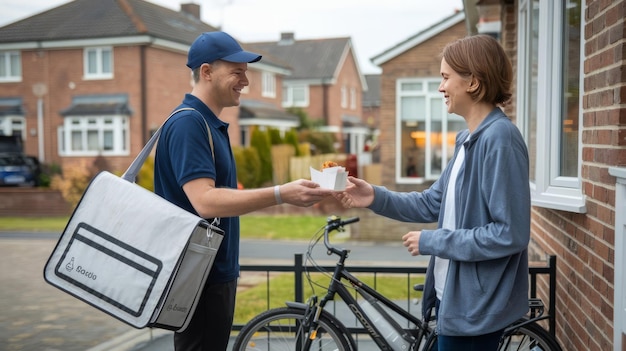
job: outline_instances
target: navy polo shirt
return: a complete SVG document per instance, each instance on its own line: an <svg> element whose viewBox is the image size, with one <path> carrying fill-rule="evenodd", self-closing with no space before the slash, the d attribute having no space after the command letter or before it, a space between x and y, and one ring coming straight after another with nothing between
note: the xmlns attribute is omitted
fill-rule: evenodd
<svg viewBox="0 0 626 351"><path fill-rule="evenodd" d="M190 107L197 111L187 110L181 111L172 116L162 127L155 154L154 177L155 193L184 209L197 214L182 188L185 183L198 178L214 178L216 187L237 188L237 179L235 163L231 148L227 130L228 124L218 119L216 115L202 102L192 94L186 94L182 104L175 109ZM219 227L224 230L225 234L208 279L208 283L221 283L231 281L239 277L239 217L220 218ZM212 156L206 124L210 125L213 142L215 161Z"/></svg>

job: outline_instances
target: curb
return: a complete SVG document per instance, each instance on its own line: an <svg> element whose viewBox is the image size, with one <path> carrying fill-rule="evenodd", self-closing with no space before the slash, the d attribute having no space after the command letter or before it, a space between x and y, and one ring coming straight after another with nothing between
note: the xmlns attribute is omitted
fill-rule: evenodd
<svg viewBox="0 0 626 351"><path fill-rule="evenodd" d="M138 344L148 342L156 339L167 334L174 333L170 331L161 329L144 328L144 329L132 330L108 341L91 348L85 351L129 351L135 348Z"/></svg>

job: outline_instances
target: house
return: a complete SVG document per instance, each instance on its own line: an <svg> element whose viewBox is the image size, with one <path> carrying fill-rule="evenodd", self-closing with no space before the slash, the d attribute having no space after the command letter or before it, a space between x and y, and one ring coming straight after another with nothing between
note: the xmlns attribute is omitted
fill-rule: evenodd
<svg viewBox="0 0 626 351"><path fill-rule="evenodd" d="M626 350L626 205L626 78L624 74L626 38L624 13L626 0L596 1L466 0L464 12L453 15L378 55L371 60L382 68L380 138L383 183L390 188L403 191L426 188L438 175L450 154L450 135L463 126L457 117L440 113L436 87L439 83L439 53L445 43L468 34L488 33L497 37L512 60L515 74L513 102L505 107L505 111L519 127L527 143L530 156L532 207L530 252L534 261L555 254L557 258L556 311L556 335L564 350ZM547 282L540 281L539 294L545 301L549 298ZM411 157L417 164L417 173L414 177L406 173ZM425 112L424 117L415 117L413 109ZM374 228L388 232L394 228ZM430 131L427 125L423 119L430 119Z"/></svg>
<svg viewBox="0 0 626 351"><path fill-rule="evenodd" d="M63 166L83 160L91 163L97 158L104 159L108 170L118 172L126 168L151 135L191 89L190 71L185 65L189 46L200 33L218 29L201 21L199 4L182 4L179 12L164 8L143 0L76 0L0 28L0 134L22 136L26 154L36 155L41 162ZM243 144L251 126L269 126L284 130L300 125L298 118L285 112L281 105L282 77L291 74L291 69L279 60L265 54L262 61L249 65L248 79L253 83L243 92L241 107L225 109L220 117L230 123L229 134L234 145Z"/></svg>
<svg viewBox="0 0 626 351"><path fill-rule="evenodd" d="M361 72L350 38L332 38L296 40L294 33L282 33L279 41L247 43L246 47L253 51L265 52L284 61L292 70L292 74L283 78L282 108L299 108L306 112L309 118L323 121L322 131L335 134L338 142L342 142L343 146L338 149L344 152L359 155L363 152L366 140L371 131L363 121L362 104L362 92L367 90L367 83Z"/></svg>
<svg viewBox="0 0 626 351"><path fill-rule="evenodd" d="M367 74L364 76L367 86L367 90L363 91L362 98L362 105L363 121L370 129L377 130L380 123L380 95L381 93L380 88L381 74Z"/></svg>
<svg viewBox="0 0 626 351"><path fill-rule="evenodd" d="M465 16L464 12L457 12L399 43L372 58L372 62L383 69L380 80L380 121L379 126L380 162L385 165L383 179L383 183L397 190L404 191L426 188L431 182L437 179L454 153L455 133L465 127L465 121L459 116L447 114L442 94L438 90L440 82L440 52L448 42L466 35Z"/></svg>

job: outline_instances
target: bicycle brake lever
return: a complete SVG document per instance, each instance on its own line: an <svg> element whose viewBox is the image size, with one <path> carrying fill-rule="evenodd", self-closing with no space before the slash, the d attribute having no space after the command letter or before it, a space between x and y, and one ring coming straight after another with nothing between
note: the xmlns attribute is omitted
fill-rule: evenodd
<svg viewBox="0 0 626 351"><path fill-rule="evenodd" d="M348 253L349 254L352 251L349 249L341 249L346 252L346 258ZM333 254L333 251L330 249L327 250L327 255L329 255Z"/></svg>

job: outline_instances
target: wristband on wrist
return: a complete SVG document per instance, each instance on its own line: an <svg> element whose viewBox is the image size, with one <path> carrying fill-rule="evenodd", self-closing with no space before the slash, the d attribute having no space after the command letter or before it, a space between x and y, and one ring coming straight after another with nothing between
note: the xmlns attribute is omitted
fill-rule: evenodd
<svg viewBox="0 0 626 351"><path fill-rule="evenodd" d="M283 203L280 193L280 187L279 185L275 185L274 188L274 194L277 206Z"/></svg>

